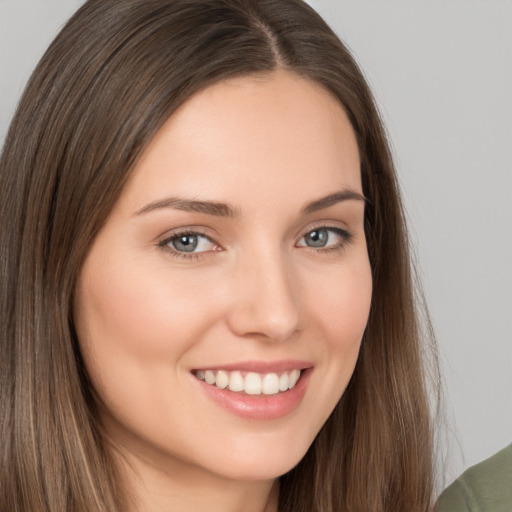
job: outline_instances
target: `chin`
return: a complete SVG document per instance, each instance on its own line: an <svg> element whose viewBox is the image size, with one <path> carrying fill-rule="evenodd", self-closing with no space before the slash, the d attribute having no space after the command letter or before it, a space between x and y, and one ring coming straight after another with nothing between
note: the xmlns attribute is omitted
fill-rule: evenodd
<svg viewBox="0 0 512 512"><path fill-rule="evenodd" d="M252 481L269 480L275 479L285 474L295 467L302 459L311 445L312 441L302 441L290 435L287 440L279 443L278 447L261 442L243 447L239 450L230 450L229 455L227 452L221 467L214 472L220 473L225 477L234 480Z"/></svg>

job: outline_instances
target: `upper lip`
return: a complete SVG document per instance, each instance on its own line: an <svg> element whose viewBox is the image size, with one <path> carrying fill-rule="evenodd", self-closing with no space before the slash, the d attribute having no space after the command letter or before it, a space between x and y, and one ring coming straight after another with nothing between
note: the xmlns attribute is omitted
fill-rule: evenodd
<svg viewBox="0 0 512 512"><path fill-rule="evenodd" d="M297 369L301 370L309 368L313 366L311 362L300 360L295 360L290 359L286 360L266 361L256 360L252 360L229 363L230 364L223 364L203 366L195 368L195 370L212 370L237 371L261 373L270 373L285 372Z"/></svg>

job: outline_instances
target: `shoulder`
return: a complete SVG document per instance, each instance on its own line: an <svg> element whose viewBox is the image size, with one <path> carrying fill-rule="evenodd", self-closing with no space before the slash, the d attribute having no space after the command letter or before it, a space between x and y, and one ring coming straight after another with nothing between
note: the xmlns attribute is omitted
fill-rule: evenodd
<svg viewBox="0 0 512 512"><path fill-rule="evenodd" d="M438 512L512 512L512 507L512 444L488 459L472 467L465 472L442 493L438 502Z"/></svg>

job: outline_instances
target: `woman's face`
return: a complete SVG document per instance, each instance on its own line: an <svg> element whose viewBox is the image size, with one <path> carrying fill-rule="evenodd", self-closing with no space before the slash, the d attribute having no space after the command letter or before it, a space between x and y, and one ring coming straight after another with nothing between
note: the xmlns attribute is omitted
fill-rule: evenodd
<svg viewBox="0 0 512 512"><path fill-rule="evenodd" d="M190 98L163 126L139 160L114 209L92 245L83 265L76 293L75 322L81 349L91 381L99 398L102 421L120 451L137 463L175 476L208 474L236 480L267 480L287 472L302 458L345 390L355 366L370 307L372 281L363 226L364 211L357 144L351 125L338 101L316 83L281 70L269 76L251 76L221 81Z"/></svg>

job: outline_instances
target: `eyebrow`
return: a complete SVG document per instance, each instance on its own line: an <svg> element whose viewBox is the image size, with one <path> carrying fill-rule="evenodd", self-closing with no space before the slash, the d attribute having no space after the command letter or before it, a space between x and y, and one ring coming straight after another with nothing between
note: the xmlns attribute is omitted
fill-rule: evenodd
<svg viewBox="0 0 512 512"><path fill-rule="evenodd" d="M169 197L164 199L151 202L135 212L136 215L140 215L159 209L166 208L170 208L184 211L201 213L214 216L235 218L240 216L240 211L236 208L226 203L198 200L193 200L175 197Z"/></svg>
<svg viewBox="0 0 512 512"><path fill-rule="evenodd" d="M332 194L326 196L310 203L303 208L303 213L307 214L312 213L319 210L327 208L341 202L349 200L353 200L362 201L366 203L367 199L363 195L358 192L348 189L346 189L339 192Z"/></svg>
<svg viewBox="0 0 512 512"><path fill-rule="evenodd" d="M200 213L220 217L239 218L241 214L240 210L230 204L205 200L194 200L175 197L170 197L152 202L144 206L135 212L135 215L142 215L155 210L166 208L170 208L183 211ZM303 208L302 213L307 214L323 209L327 208L341 202L349 200L367 201L363 195L350 189L346 189L339 192L331 194L309 203Z"/></svg>

